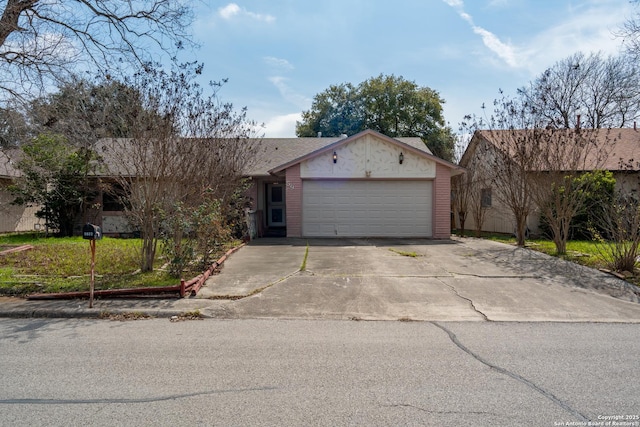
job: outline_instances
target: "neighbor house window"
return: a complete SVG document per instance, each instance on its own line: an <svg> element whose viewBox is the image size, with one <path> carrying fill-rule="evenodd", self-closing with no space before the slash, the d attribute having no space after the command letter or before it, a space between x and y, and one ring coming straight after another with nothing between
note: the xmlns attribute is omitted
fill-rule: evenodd
<svg viewBox="0 0 640 427"><path fill-rule="evenodd" d="M491 188L485 188L481 190L481 207L486 208L488 208L492 206L492 197Z"/></svg>
<svg viewBox="0 0 640 427"><path fill-rule="evenodd" d="M126 193L124 189L120 185L116 184L112 184L108 190L103 192L103 211L124 211L126 207L124 203Z"/></svg>

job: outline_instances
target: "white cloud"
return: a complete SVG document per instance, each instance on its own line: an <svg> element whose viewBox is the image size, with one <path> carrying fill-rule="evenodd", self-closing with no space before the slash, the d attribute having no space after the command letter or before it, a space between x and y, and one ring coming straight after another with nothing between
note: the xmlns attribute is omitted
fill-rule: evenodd
<svg viewBox="0 0 640 427"><path fill-rule="evenodd" d="M511 68L526 69L533 72L540 72L539 66L545 67L556 61L578 51L591 52L602 51L606 53L617 53L621 42L612 35L612 31L619 27L630 13L628 4L623 12L616 8L616 13L611 13L612 2L591 2L578 9L565 13L561 24L547 29L527 40L517 46L500 39L496 34L474 23L472 16L464 11L464 4L462 0L442 0L457 11L459 16L470 25L473 32L481 37L484 46L496 55L500 60ZM492 4L505 3L495 0Z"/></svg>
<svg viewBox="0 0 640 427"><path fill-rule="evenodd" d="M219 13L222 18L228 20L232 18L234 16L239 14L240 12L240 8L237 4L233 3L231 3L226 6L219 9Z"/></svg>
<svg viewBox="0 0 640 427"><path fill-rule="evenodd" d="M264 129L265 137L273 138L276 137L296 137L295 133L296 121L302 121L301 113L290 113L292 114L281 115L272 117L266 120Z"/></svg>
<svg viewBox="0 0 640 427"><path fill-rule="evenodd" d="M265 14L260 14L249 11L241 7L234 3L230 3L225 6L218 9L218 13L222 18L226 20L230 20L236 17L247 17L259 21L270 23L275 21L275 17L271 15Z"/></svg>
<svg viewBox="0 0 640 427"><path fill-rule="evenodd" d="M462 19L469 23L474 33L480 36L485 46L511 67L517 68L522 65L519 60L514 47L509 44L502 41L496 35L480 26L475 25L472 17L464 11L464 4L462 0L443 0L445 3L454 8Z"/></svg>
<svg viewBox="0 0 640 427"><path fill-rule="evenodd" d="M268 56L263 58L264 62L271 67L274 68L282 70L293 70L294 68L292 64L288 61L285 59Z"/></svg>
<svg viewBox="0 0 640 427"><path fill-rule="evenodd" d="M578 14L569 16L558 25L550 28L532 38L523 50L523 54L528 58L528 65L535 72L542 71L536 67L541 65L545 67L574 53L580 51L587 53L601 51L606 55L619 53L621 45L621 39L614 37L613 33L626 19L631 13L629 9L614 13L610 13L609 5L597 5Z"/></svg>
<svg viewBox="0 0 640 427"><path fill-rule="evenodd" d="M272 76L267 79L279 90L281 96L287 101L302 109L308 108L312 101L308 98L294 91L288 84L288 79L284 77L280 76Z"/></svg>
<svg viewBox="0 0 640 427"><path fill-rule="evenodd" d="M493 52L510 66L516 68L522 65L518 58L516 51L513 46L502 42L497 36L481 27L473 26L472 28L475 33L481 36L485 46Z"/></svg>
<svg viewBox="0 0 640 427"><path fill-rule="evenodd" d="M443 0L445 3L452 7L457 8L461 8L464 6L462 0Z"/></svg>

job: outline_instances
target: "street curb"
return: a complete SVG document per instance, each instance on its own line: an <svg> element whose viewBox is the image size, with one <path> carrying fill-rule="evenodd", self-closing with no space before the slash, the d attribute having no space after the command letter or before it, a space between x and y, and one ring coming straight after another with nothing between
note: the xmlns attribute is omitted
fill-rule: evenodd
<svg viewBox="0 0 640 427"><path fill-rule="evenodd" d="M154 318L170 318L176 316L181 316L190 311L200 311L202 318L210 317L201 312L202 309L191 310L149 309L138 309L134 308L126 309L89 309L85 308L81 309L70 309L66 308L60 309L26 308L24 309L0 310L0 318L49 318L70 319L74 318L83 319L100 319L101 315L109 314L114 315L137 313Z"/></svg>

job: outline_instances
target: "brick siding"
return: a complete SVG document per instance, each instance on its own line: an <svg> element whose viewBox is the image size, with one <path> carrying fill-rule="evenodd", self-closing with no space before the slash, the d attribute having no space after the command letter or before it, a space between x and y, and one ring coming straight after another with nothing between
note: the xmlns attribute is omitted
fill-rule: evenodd
<svg viewBox="0 0 640 427"><path fill-rule="evenodd" d="M302 237L302 181L300 175L300 164L296 164L286 170L286 217L287 237Z"/></svg>
<svg viewBox="0 0 640 427"><path fill-rule="evenodd" d="M451 217L450 213L451 205L451 170L447 167L437 163L436 176L434 184L434 227L433 238L446 239L450 238L451 228Z"/></svg>

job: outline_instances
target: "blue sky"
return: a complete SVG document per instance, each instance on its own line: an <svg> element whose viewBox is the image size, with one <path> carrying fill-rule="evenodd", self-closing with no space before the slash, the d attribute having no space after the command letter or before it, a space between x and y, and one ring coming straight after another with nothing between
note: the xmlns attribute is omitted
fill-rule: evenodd
<svg viewBox="0 0 640 427"><path fill-rule="evenodd" d="M333 84L349 82L355 84L381 74L393 74L438 91L444 100L445 118L455 130L466 113L482 114L482 103L490 105L500 89L512 94L554 63L578 51L618 54L622 41L613 34L633 13L634 7L626 0L396 0L392 1L370 0L234 0L230 1L208 1L199 4L193 30L195 39L202 45L195 55L205 64L204 75L207 80L230 79L219 94L223 101L233 103L236 108L247 106L249 118L266 124L265 137L295 137L295 123L301 112L310 108L313 97Z"/></svg>

